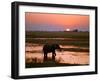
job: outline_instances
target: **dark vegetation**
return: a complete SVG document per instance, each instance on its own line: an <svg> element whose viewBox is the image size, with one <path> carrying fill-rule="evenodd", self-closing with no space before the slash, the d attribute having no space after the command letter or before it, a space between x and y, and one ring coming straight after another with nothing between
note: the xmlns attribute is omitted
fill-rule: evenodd
<svg viewBox="0 0 100 81"><path fill-rule="evenodd" d="M35 31L33 32L26 32L26 42L29 43L36 43L40 44L51 43L55 43L63 45L72 45L76 46L89 47L89 32L47 32L39 31ZM66 38L64 39L53 39L55 38ZM47 38L45 39L35 39L37 38Z"/></svg>

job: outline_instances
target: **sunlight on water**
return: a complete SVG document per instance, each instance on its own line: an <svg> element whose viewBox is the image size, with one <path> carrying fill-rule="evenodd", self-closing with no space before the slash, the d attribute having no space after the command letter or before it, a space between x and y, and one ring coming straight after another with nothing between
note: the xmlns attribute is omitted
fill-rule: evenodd
<svg viewBox="0 0 100 81"><path fill-rule="evenodd" d="M71 64L89 64L89 52L82 52L68 51L63 51L59 52L61 51L56 51L56 57L55 58L56 62L60 63ZM26 63L31 63L32 62L39 63L43 63L43 58L44 58L42 49L43 47L43 45L33 44L30 43L29 45L27 42L26 46L25 51L26 49L26 56L25 54L26 58ZM63 45L65 46L61 45L60 46L60 47L65 48L80 48L76 46L69 46ZM48 58L52 57L52 54L50 53L48 53ZM87 49L88 48L84 48L80 47L83 49Z"/></svg>

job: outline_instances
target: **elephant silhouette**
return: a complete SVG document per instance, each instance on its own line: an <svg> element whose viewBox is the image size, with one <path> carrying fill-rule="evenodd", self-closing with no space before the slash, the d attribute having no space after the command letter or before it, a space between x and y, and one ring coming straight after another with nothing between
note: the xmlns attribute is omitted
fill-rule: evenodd
<svg viewBox="0 0 100 81"><path fill-rule="evenodd" d="M61 49L59 45L60 44L45 44L43 47L44 58L47 59L47 55L48 53L52 53L52 59L55 59L56 54L55 50L57 49L61 51Z"/></svg>

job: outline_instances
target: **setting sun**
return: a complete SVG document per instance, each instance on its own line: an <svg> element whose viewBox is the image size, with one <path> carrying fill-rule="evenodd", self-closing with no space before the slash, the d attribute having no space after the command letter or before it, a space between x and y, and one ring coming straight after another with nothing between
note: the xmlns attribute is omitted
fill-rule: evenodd
<svg viewBox="0 0 100 81"><path fill-rule="evenodd" d="M66 31L70 31L70 29L66 29Z"/></svg>

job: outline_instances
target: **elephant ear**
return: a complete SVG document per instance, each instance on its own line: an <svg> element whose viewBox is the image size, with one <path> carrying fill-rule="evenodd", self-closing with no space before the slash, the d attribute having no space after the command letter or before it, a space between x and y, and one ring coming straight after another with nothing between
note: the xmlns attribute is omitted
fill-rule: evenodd
<svg viewBox="0 0 100 81"><path fill-rule="evenodd" d="M55 46L53 47L59 49L60 48L58 44L54 44L53 46Z"/></svg>

